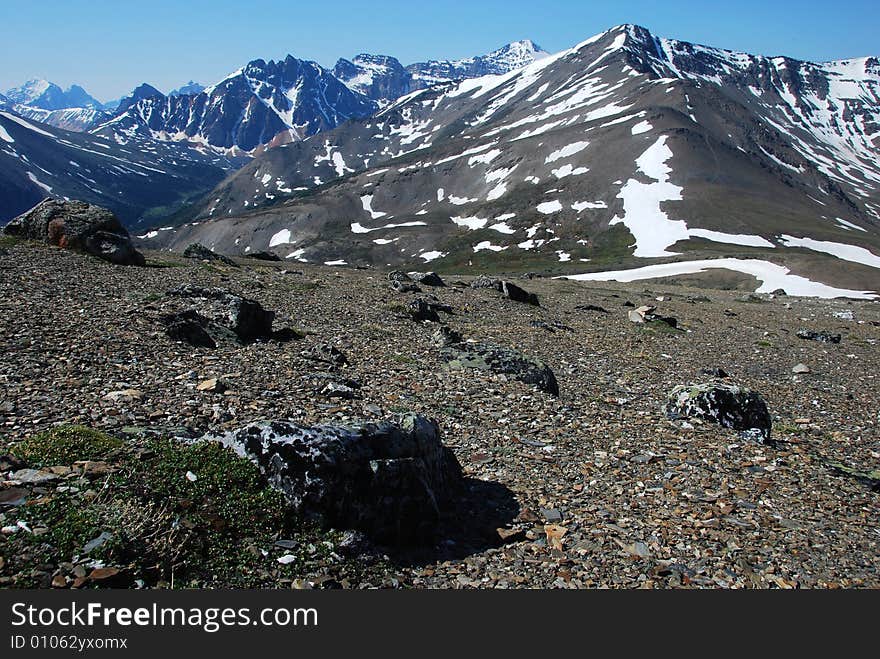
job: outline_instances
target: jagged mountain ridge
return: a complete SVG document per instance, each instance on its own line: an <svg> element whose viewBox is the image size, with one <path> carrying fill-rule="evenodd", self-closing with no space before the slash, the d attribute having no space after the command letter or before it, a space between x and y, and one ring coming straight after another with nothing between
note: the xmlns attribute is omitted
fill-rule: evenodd
<svg viewBox="0 0 880 659"><path fill-rule="evenodd" d="M877 222L880 203L876 155L878 144L876 59L819 65L743 55L654 37L642 27L622 26L517 71L414 92L373 116L299 143L267 151L215 190L196 216L213 219L162 237L172 247L197 239L226 251L274 248L293 258L334 262L396 264L420 261L448 267L492 262L527 267L555 262L566 268L596 268L600 263L672 256L682 250L708 253L766 250L773 256L807 260L819 251L838 248L802 241L853 242L875 250L857 258L870 264L878 250ZM845 261L848 269L870 278L877 270Z"/></svg>
<svg viewBox="0 0 880 659"><path fill-rule="evenodd" d="M206 155L179 144L160 143L152 140L134 139L124 147L97 136L67 131L27 120L4 110L0 116L0 223L5 223L49 196L82 200L105 207L116 213L123 222L133 227L154 222L158 218L169 215L216 184L232 169L242 163L213 155Z"/></svg>
<svg viewBox="0 0 880 659"><path fill-rule="evenodd" d="M154 89L148 92L142 90L120 103L116 116L90 131L123 143L133 135L167 141L189 141L217 151L241 154L254 151L286 133L286 139L300 139L335 127L348 119L368 116L375 111L375 103L350 90L318 64L289 57L279 61L255 60L222 81L194 95L167 96Z"/></svg>
<svg viewBox="0 0 880 659"><path fill-rule="evenodd" d="M334 75L355 91L365 95L381 104L385 104L409 93L437 84L495 74L504 74L547 56L546 52L529 39L511 43L486 55L457 60L436 60L411 64L405 67L396 58L384 55L359 54L351 60L339 59L333 70Z"/></svg>
<svg viewBox="0 0 880 659"><path fill-rule="evenodd" d="M382 105L412 91L440 82L494 73L504 73L546 55L532 41L522 41L508 45L487 55L460 60L417 63L404 68L394 57L361 55L352 62L340 60L331 72L314 63L289 56L280 62L255 60L217 84L194 93L165 95L154 88L139 88L134 95L120 101L115 116L92 129L95 133L121 140L134 133L162 140L187 141L215 150L238 154L258 152L265 147L298 140L333 128L346 121L370 116Z"/></svg>

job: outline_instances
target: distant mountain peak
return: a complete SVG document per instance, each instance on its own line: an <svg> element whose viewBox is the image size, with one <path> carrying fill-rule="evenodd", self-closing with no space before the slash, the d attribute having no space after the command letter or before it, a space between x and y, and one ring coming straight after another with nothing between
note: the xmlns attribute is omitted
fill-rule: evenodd
<svg viewBox="0 0 880 659"><path fill-rule="evenodd" d="M56 84L41 78L33 78L17 88L8 90L5 94L11 102L45 110L59 110L71 108L100 108L101 103L80 86L75 84L64 90Z"/></svg>
<svg viewBox="0 0 880 659"><path fill-rule="evenodd" d="M176 89L172 90L168 93L169 97L185 95L191 95L201 93L205 88L205 86L190 79L188 82Z"/></svg>
<svg viewBox="0 0 880 659"><path fill-rule="evenodd" d="M390 56L362 53L349 60L340 58L332 72L352 90L367 96L381 105L385 105L413 91L440 83L492 74L507 73L550 55L529 39L512 42L487 54L456 60L434 60L416 63L403 67L398 59Z"/></svg>

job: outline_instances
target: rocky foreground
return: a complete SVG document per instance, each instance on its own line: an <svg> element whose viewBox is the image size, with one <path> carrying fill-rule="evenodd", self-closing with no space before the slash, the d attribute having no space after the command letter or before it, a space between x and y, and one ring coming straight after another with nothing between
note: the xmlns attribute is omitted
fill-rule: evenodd
<svg viewBox="0 0 880 659"><path fill-rule="evenodd" d="M828 301L689 288L673 284L597 285L537 278L499 282L444 275L442 285L382 272L241 259L232 262L147 253L147 267L122 266L48 246L5 239L0 257L0 587L186 586L343 587L623 587L824 588L880 586L880 527L877 523L880 457L880 306L876 302ZM300 488L292 464L326 439L342 465L351 426L363 437L416 437L421 453L369 454L370 473L355 470L344 495L362 499L332 516L314 514L332 490ZM741 413L703 414L685 397L702 392L743 403ZM209 436L249 457L285 455L283 469L260 471L216 442L181 443ZM398 502L388 483L417 490L414 498Z"/></svg>

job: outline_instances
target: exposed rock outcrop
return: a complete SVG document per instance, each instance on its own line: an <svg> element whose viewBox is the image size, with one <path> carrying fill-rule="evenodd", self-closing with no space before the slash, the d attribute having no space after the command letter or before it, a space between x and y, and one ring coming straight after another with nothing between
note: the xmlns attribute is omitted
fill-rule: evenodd
<svg viewBox="0 0 880 659"><path fill-rule="evenodd" d="M44 242L63 248L86 253L119 265L144 265L146 259L133 246L128 232L117 217L107 209L84 202L53 199L45 199L30 210L14 219L4 227L3 232L8 235Z"/></svg>
<svg viewBox="0 0 880 659"><path fill-rule="evenodd" d="M529 357L513 349L486 343L472 343L464 341L460 334L446 327L441 327L433 336L435 344L441 347L441 352L449 367L453 369L471 368L509 376L524 383L535 386L540 390L555 396L559 396L559 386L553 371L541 361Z"/></svg>
<svg viewBox="0 0 880 659"><path fill-rule="evenodd" d="M379 541L398 543L418 542L432 539L444 503L449 501L462 480L461 468L453 453L442 444L437 422L410 413L390 422L343 426L330 425L304 426L288 421L267 421L254 423L221 437L207 436L202 440L219 440L255 462L272 485L281 491L299 514L335 527L359 529Z"/></svg>
<svg viewBox="0 0 880 659"><path fill-rule="evenodd" d="M738 386L716 383L677 386L670 392L665 409L667 417L673 420L693 417L713 421L725 427L758 435L762 442L769 442L772 423L766 403L762 397L757 393Z"/></svg>
<svg viewBox="0 0 880 659"><path fill-rule="evenodd" d="M183 251L183 256L189 258L197 259L205 261L213 261L220 262L233 267L240 267L237 263L227 256L217 253L205 246L199 243L192 243Z"/></svg>

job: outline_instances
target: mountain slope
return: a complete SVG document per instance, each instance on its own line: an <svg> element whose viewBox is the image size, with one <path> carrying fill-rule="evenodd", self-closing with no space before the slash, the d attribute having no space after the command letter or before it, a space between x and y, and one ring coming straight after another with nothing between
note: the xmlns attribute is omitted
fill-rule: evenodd
<svg viewBox="0 0 880 659"><path fill-rule="evenodd" d="M115 117L93 129L93 133L122 142L136 135L160 140L190 142L221 152L237 154L253 152L276 139L281 141L298 140L322 131L331 129L352 118L369 116L376 108L375 103L351 91L329 72L313 62L303 61L289 56L280 62L255 60L222 81L194 95L166 96L153 88L139 88L133 96L121 101Z"/></svg>
<svg viewBox="0 0 880 659"><path fill-rule="evenodd" d="M25 118L69 131L82 132L110 118L112 114L106 111L90 107L76 107L54 110L47 110L27 105L14 104L11 109L16 114Z"/></svg>
<svg viewBox="0 0 880 659"><path fill-rule="evenodd" d="M180 206L208 190L223 178L232 167L241 164L215 156L208 156L180 145L137 139L124 146L87 134L70 132L29 121L3 110L0 114L0 222L6 222L48 196L82 200L109 208L131 227L146 226L175 212Z"/></svg>
<svg viewBox="0 0 880 659"><path fill-rule="evenodd" d="M658 39L637 26L622 26L517 71L414 92L372 118L265 153L217 188L195 215L206 221L162 237L172 248L198 238L223 251L275 248L299 259L399 265L419 261L449 269L465 267L538 269L572 272L644 263L644 259L738 255L783 261L853 287L880 288L876 267L880 262L876 59L818 65L750 56Z"/></svg>
<svg viewBox="0 0 880 659"><path fill-rule="evenodd" d="M334 75L355 91L365 95L383 105L409 93L435 84L495 74L504 74L527 65L549 55L532 41L525 40L512 43L488 54L460 60L449 60L422 62L403 67L396 58L382 55L360 54L351 60L339 59L333 70Z"/></svg>

